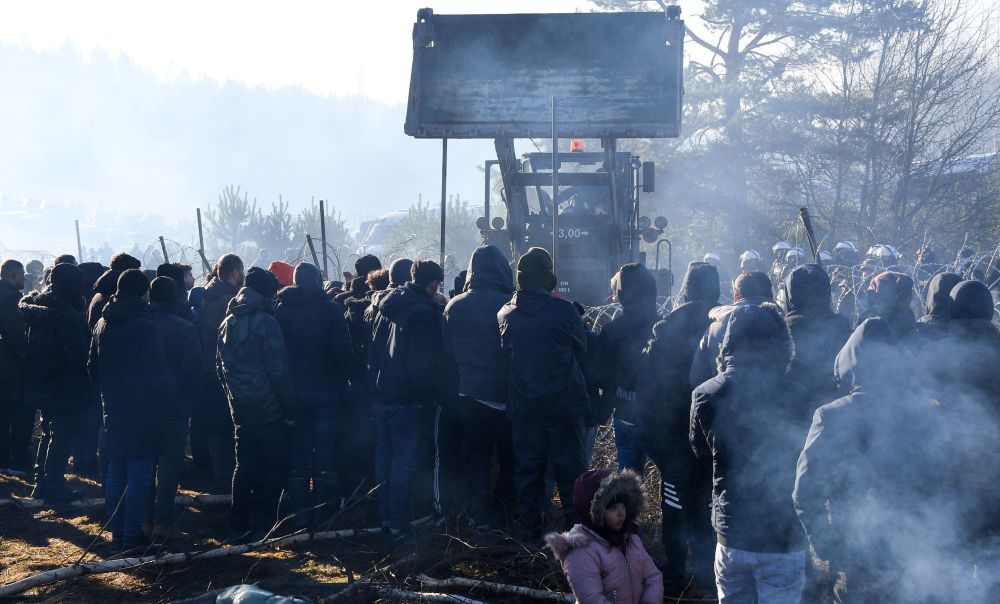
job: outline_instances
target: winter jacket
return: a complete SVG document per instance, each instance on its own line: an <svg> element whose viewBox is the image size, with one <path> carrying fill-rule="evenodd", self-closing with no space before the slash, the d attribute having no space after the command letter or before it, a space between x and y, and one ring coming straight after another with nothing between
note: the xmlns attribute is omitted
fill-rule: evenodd
<svg viewBox="0 0 1000 604"><path fill-rule="evenodd" d="M117 281L123 271L114 269L108 269L96 281L93 288L94 294L90 300L87 312L87 324L91 334L102 316L103 310L115 293L117 288Z"/></svg>
<svg viewBox="0 0 1000 604"><path fill-rule="evenodd" d="M746 306L759 306L766 302L771 302L771 298L759 297L748 297L729 305L716 306L709 313L710 323L699 343L690 368L689 380L692 387L696 387L719 373L717 362L721 345L733 311Z"/></svg>
<svg viewBox="0 0 1000 604"><path fill-rule="evenodd" d="M20 292L8 281L0 280L0 381L4 386L5 395L19 398L23 390L24 370L24 360L27 344L24 319L22 313L18 307L21 296Z"/></svg>
<svg viewBox="0 0 1000 604"><path fill-rule="evenodd" d="M371 326L365 319L366 312L371 305L372 291L359 298L349 297L345 304L345 317L348 327L352 345L351 375L350 379L352 387L364 386L366 377L368 353L369 346L372 338Z"/></svg>
<svg viewBox="0 0 1000 604"><path fill-rule="evenodd" d="M925 305L928 312L918 320L916 328L919 336L925 341L933 341L946 336L948 332L950 296L951 290L962 280L962 276L952 273L939 273L932 278L928 286Z"/></svg>
<svg viewBox="0 0 1000 604"><path fill-rule="evenodd" d="M140 298L115 296L107 304L95 328L89 356L88 369L93 380L99 385L103 404L107 447L112 457L152 457L158 453L157 433L161 420L181 415L176 406L179 399L173 372L167 361L159 331L152 320L147 302Z"/></svg>
<svg viewBox="0 0 1000 604"><path fill-rule="evenodd" d="M657 313L654 300L653 305L633 307L623 304L623 312L602 328L600 335L600 352L605 378L605 397L610 399L610 406L614 408L615 418L632 424L639 423L640 410L637 400L637 392L642 352L653 333L653 327L660 318Z"/></svg>
<svg viewBox="0 0 1000 604"><path fill-rule="evenodd" d="M432 296L423 288L411 282L392 291L381 299L379 306L380 323L385 335L385 345L375 341L370 351L377 360L373 380L381 402L394 405L429 404L442 401L443 346L442 309Z"/></svg>
<svg viewBox="0 0 1000 604"><path fill-rule="evenodd" d="M381 365L385 357L385 350L388 345L390 326L390 322L380 314L380 304L391 293L402 286L374 292L371 298L371 304L365 312L365 321L371 334L370 342L368 346L366 379L369 392L377 396L378 392L377 379L381 369Z"/></svg>
<svg viewBox="0 0 1000 604"><path fill-rule="evenodd" d="M177 390L177 399L170 409L171 416L167 419L186 419L191 417L193 407L199 394L199 381L203 364L201 345L195 326L174 305L164 306L153 302L150 306L150 318L157 328L165 357Z"/></svg>
<svg viewBox="0 0 1000 604"><path fill-rule="evenodd" d="M806 386L810 393L810 402L816 406L837 399L837 389L833 375L834 360L852 332L849 321L846 317L834 313L831 307L831 288L829 279L824 270L814 263L796 267L783 283L786 311L786 319L795 347L795 354L788 375L798 383Z"/></svg>
<svg viewBox="0 0 1000 604"><path fill-rule="evenodd" d="M219 330L216 357L216 366L228 398L233 421L238 426L256 426L282 420L294 420L296 413L289 359L279 323L271 312L271 304L253 289L244 286L230 304L228 312Z"/></svg>
<svg viewBox="0 0 1000 604"><path fill-rule="evenodd" d="M343 307L326 296L321 289L294 285L282 289L277 295L278 302L275 315L281 328L291 365L292 377L296 392L321 392L341 395L346 387L353 349Z"/></svg>
<svg viewBox="0 0 1000 604"><path fill-rule="evenodd" d="M236 287L221 279L215 278L204 289L202 296L202 302L199 322L197 326L201 343L206 370L215 372L215 356L220 327L226 317L230 302L237 295L238 291Z"/></svg>
<svg viewBox="0 0 1000 604"><path fill-rule="evenodd" d="M860 314L858 324L869 318L883 318L896 333L903 343L912 345L912 337L916 332L916 320L910 305L913 293L913 280L905 274L894 272L884 272L875 276L871 281L865 295L867 306L866 310Z"/></svg>
<svg viewBox="0 0 1000 604"><path fill-rule="evenodd" d="M510 394L507 413L513 421L544 422L557 418L587 415L591 411L586 382L582 367L587 349L587 337L584 325L578 311L570 302L556 298L542 288L517 291L512 299L498 313L501 338L501 349L510 367Z"/></svg>
<svg viewBox="0 0 1000 604"><path fill-rule="evenodd" d="M458 393L474 399L504 405L508 396L508 370L505 359L500 350L500 331L496 313L510 300L513 293L513 275L508 262L500 250L492 246L483 246L473 252L467 275L467 290L450 301L444 311L445 346L458 365Z"/></svg>
<svg viewBox="0 0 1000 604"><path fill-rule="evenodd" d="M634 521L640 516L645 498L639 477L630 472L619 474L606 470L595 470L582 475L573 486L573 506L584 522L576 525L567 533L546 535L546 542L560 562L574 595L581 604L601 603L660 604L663 600L663 585L662 574L644 548ZM624 534L609 534L603 524L604 510L613 502L624 502L628 515L625 521L630 530ZM611 537L620 544L614 545Z"/></svg>
<svg viewBox="0 0 1000 604"><path fill-rule="evenodd" d="M809 427L812 410L806 403L809 391L783 376L788 357L779 347L791 347L790 338L763 341L757 334L775 332L768 321L781 321L758 307L744 306L733 310L722 346L723 372L693 390L690 417L690 440L698 459L713 459L712 523L720 544L748 551L764 553L790 552L805 549L805 537L796 516L789 495L794 485L796 460ZM788 329L782 324L778 330Z"/></svg>
<svg viewBox="0 0 1000 604"><path fill-rule="evenodd" d="M34 292L24 297L19 304L26 325L27 337L25 364L25 394L27 404L44 412L70 412L82 410L94 402L93 385L87 373L87 360L90 338L83 309L83 301L74 304L47 290L40 293Z"/></svg>

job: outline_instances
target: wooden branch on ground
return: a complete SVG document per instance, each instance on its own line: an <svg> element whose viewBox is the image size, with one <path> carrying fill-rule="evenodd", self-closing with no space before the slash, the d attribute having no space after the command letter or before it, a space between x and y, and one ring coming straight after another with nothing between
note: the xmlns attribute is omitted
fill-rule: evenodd
<svg viewBox="0 0 1000 604"><path fill-rule="evenodd" d="M478 600L450 594L428 593L415 592L392 588L382 588L377 591L379 597L383 598L413 602L441 603L482 604L486 604Z"/></svg>
<svg viewBox="0 0 1000 604"><path fill-rule="evenodd" d="M231 495L199 495L193 496L177 495L174 504L186 507L201 506L229 505L231 501ZM37 510L47 507L43 500L25 497L25 498L16 497L12 499L6 499L0 500L0 509L13 506L27 510ZM97 498L91 499L83 498L66 505L71 509L87 511L103 508L105 504L105 498Z"/></svg>
<svg viewBox="0 0 1000 604"><path fill-rule="evenodd" d="M437 579L421 574L416 577L423 587L437 589L460 587L474 589L481 589L500 594L516 595L537 600L572 603L577 599L570 593L556 592L513 585L478 580L457 576L450 577L445 579Z"/></svg>
<svg viewBox="0 0 1000 604"><path fill-rule="evenodd" d="M314 541L381 534L381 527L368 529L353 529L315 533L304 533L241 545L224 546L198 552L184 552L161 555L153 555L77 564L36 574L0 587L0 597L6 597L24 592L29 589L87 575L100 574L151 566L162 566L239 555L252 551L285 546Z"/></svg>
<svg viewBox="0 0 1000 604"><path fill-rule="evenodd" d="M376 568L358 579L349 584L334 594L326 598L320 599L320 604L329 604L347 596L358 592L360 588L368 586L374 578L383 576L394 571L399 568L417 560L417 554L413 553L381 568Z"/></svg>

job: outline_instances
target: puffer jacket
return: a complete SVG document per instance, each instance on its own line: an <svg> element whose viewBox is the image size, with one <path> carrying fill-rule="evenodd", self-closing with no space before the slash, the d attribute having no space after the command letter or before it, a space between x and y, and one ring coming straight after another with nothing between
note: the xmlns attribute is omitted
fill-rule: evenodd
<svg viewBox="0 0 1000 604"><path fill-rule="evenodd" d="M291 364L293 382L297 392L320 392L340 395L346 387L352 354L352 346L343 306L328 298L320 288L294 285L282 289L277 295L278 302L275 313L283 335Z"/></svg>
<svg viewBox="0 0 1000 604"><path fill-rule="evenodd" d="M700 341L694 356L690 370L689 379L691 387L695 388L706 381L718 375L719 371L717 362L723 340L733 313L737 309L747 306L759 306L766 302L771 302L771 298L759 297L748 297L728 305L717 306L709 312L710 323Z"/></svg>
<svg viewBox="0 0 1000 604"><path fill-rule="evenodd" d="M27 343L25 363L25 392L27 404L44 412L70 412L82 410L92 404L96 400L94 387L87 373L87 361L90 339L83 308L85 302L81 299L79 305L74 305L50 291L34 292L24 297L19 305L27 330Z"/></svg>
<svg viewBox="0 0 1000 604"><path fill-rule="evenodd" d="M270 304L261 294L250 288L244 287L231 302L228 313L219 330L216 360L219 376L227 394L233 421L238 426L262 425L281 420L293 420L296 414L289 359L278 321L270 312Z"/></svg>
<svg viewBox="0 0 1000 604"><path fill-rule="evenodd" d="M939 273L932 278L927 288L925 306L928 312L917 321L917 333L924 341L931 341L946 337L948 333L950 298L950 292L963 279L960 275L953 273Z"/></svg>
<svg viewBox="0 0 1000 604"><path fill-rule="evenodd" d="M500 351L500 333L497 314L513 295L513 276L509 264L500 250L492 246L482 246L474 252L469 265L467 291L450 300L444 312L445 345L458 365L458 393L477 400L501 404L506 404L508 372L505 359Z"/></svg>
<svg viewBox="0 0 1000 604"><path fill-rule="evenodd" d="M191 417L193 405L197 399L200 373L203 365L201 346L195 326L180 312L175 304L161 305L153 302L150 306L150 318L156 326L162 343L167 363L176 384L178 398L175 404L171 407L169 419L185 419Z"/></svg>
<svg viewBox="0 0 1000 604"><path fill-rule="evenodd" d="M0 380L3 384L4 394L18 399L22 393L23 385L24 357L26 349L26 339L24 318L18 306L22 294L10 283L6 281L0 281Z"/></svg>
<svg viewBox="0 0 1000 604"><path fill-rule="evenodd" d="M383 348L373 348L371 352L378 358L377 369L373 378L378 395L385 404L402 405L420 404L425 405L442 400L443 371L443 333L441 325L441 307L425 289L412 282L394 290L379 303L379 314L386 333L386 342Z"/></svg>
<svg viewBox="0 0 1000 604"><path fill-rule="evenodd" d="M205 366L208 370L214 372L214 361L220 326L227 315L230 302L238 293L237 288L219 278L213 280L203 289L201 311L199 315L198 330L204 356Z"/></svg>
<svg viewBox="0 0 1000 604"><path fill-rule="evenodd" d="M592 412L583 369L587 347L587 333L579 312L570 302L556 298L543 288L517 291L512 300L503 307L498 314L501 338L501 349L508 361L510 369L510 394L507 413L513 421L540 422L576 416L587 416Z"/></svg>
<svg viewBox="0 0 1000 604"><path fill-rule="evenodd" d="M660 319L656 309L654 299L652 304L645 306L637 304L633 307L623 302L623 312L603 327L600 334L599 347L605 379L603 386L605 387L604 397L609 400L608 406L614 408L614 418L633 424L639 423L640 409L637 399L638 383L643 351L653 332L653 327Z"/></svg>

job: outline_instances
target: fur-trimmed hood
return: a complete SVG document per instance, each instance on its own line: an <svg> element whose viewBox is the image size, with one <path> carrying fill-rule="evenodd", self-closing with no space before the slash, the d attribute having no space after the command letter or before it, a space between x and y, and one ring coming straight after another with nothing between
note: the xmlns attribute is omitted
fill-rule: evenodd
<svg viewBox="0 0 1000 604"><path fill-rule="evenodd" d="M585 501L578 502L577 489L574 487L574 506L584 523L598 530L604 528L604 511L615 500L624 501L627 509L626 526L637 521L643 510L645 502L643 483L637 474L629 469L620 473L612 472L602 477L596 489L589 499L589 503Z"/></svg>

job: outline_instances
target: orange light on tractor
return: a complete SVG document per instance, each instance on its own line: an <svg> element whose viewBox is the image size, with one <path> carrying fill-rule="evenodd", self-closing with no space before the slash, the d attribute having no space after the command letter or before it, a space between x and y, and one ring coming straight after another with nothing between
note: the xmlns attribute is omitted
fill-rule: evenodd
<svg viewBox="0 0 1000 604"><path fill-rule="evenodd" d="M583 152L585 149L585 145L584 140L580 139L572 139L570 145L570 152Z"/></svg>

